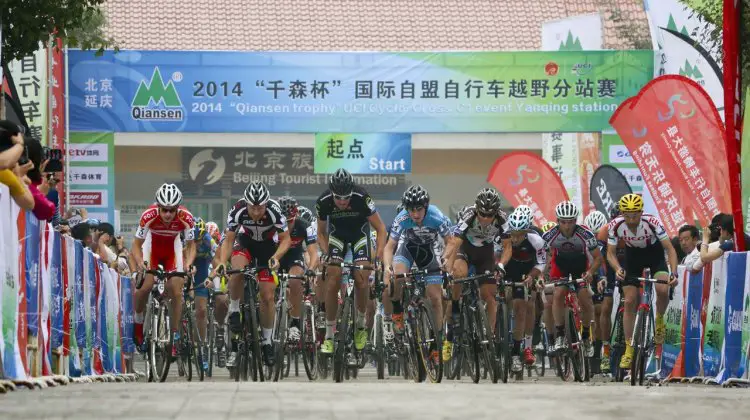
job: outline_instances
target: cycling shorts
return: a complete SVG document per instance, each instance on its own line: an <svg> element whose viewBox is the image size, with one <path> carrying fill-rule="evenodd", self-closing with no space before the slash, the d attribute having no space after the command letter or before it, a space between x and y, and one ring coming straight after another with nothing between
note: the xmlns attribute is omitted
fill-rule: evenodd
<svg viewBox="0 0 750 420"><path fill-rule="evenodd" d="M242 239L238 238L234 243L232 257L240 256L246 259L249 265L264 268L268 268L268 261L276 251L277 245L271 241L266 241L260 242L247 239ZM268 282L275 283L275 279L268 270L263 270L258 273L257 282Z"/></svg>
<svg viewBox="0 0 750 420"><path fill-rule="evenodd" d="M650 269L651 275L653 277L660 273L668 273L668 271L664 249L660 241L645 248L640 248L626 247L626 259L625 263L626 279L622 282L622 286L640 286L640 282L636 279L643 276L643 272L646 268Z"/></svg>
<svg viewBox="0 0 750 420"><path fill-rule="evenodd" d="M471 244L467 241L463 241L460 248L457 253L457 258L466 261L467 265L475 267L477 273L493 272L494 268L495 257L494 250L494 244L488 244L478 247ZM496 282L494 278L480 280L480 284L495 284Z"/></svg>
<svg viewBox="0 0 750 420"><path fill-rule="evenodd" d="M431 271L436 270L440 270L441 266L437 255L434 248L434 244L421 245L411 244L406 241L401 241L397 248L393 260L394 264L403 264L408 271L415 263L418 269L425 269ZM436 274L424 276L426 285L442 284L443 280L442 274Z"/></svg>
<svg viewBox="0 0 750 420"><path fill-rule="evenodd" d="M304 253L302 247L298 246L299 247L290 248L281 259L280 264L280 269L285 272L289 272L292 267L296 266L304 270L305 266L304 257Z"/></svg>
<svg viewBox="0 0 750 420"><path fill-rule="evenodd" d="M506 273L505 278L515 283L523 281L525 276L537 265L534 261L522 262L511 260L505 267ZM513 299L519 299L528 300L530 294L528 292L527 288L514 286L513 289Z"/></svg>
<svg viewBox="0 0 750 420"><path fill-rule="evenodd" d="M165 272L169 272L176 271L180 272L184 271L183 252L182 243L178 236L171 240L154 240L154 235L150 235L143 245L143 251L144 261L148 263L148 268L157 268L160 264Z"/></svg>
<svg viewBox="0 0 750 420"><path fill-rule="evenodd" d="M194 285L193 283L194 295L197 297L201 297L208 298L208 290L204 287L204 283L207 278L209 273L209 260L201 261L196 259L195 263L196 271L194 277Z"/></svg>
<svg viewBox="0 0 750 420"><path fill-rule="evenodd" d="M345 257L350 250L353 257L353 262L358 262L370 261L371 257L371 243L370 238L369 223L365 223L362 227L360 234L353 237L349 240L340 238L331 233L329 237L329 257L332 262L343 262Z"/></svg>
<svg viewBox="0 0 750 420"><path fill-rule="evenodd" d="M552 282L562 279L567 279L571 276L575 279L581 278L588 268L589 265L587 255L583 253L568 252L570 253L560 253L554 252L550 261L550 267L549 276Z"/></svg>

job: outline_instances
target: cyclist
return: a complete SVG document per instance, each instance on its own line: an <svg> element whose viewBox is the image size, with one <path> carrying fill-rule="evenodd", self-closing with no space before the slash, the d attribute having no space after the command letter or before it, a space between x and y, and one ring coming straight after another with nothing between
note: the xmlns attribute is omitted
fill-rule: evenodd
<svg viewBox="0 0 750 420"><path fill-rule="evenodd" d="M291 239L291 246L281 261L281 269L295 276L304 274L306 267L314 271L319 261L315 232L308 222L299 216L298 202L290 196L283 196L278 200L289 227ZM297 342L300 338L300 319L302 310L303 290L302 280L297 279L289 279L289 290L290 314L291 320L288 332L288 340ZM307 253L307 258L303 257L303 253Z"/></svg>
<svg viewBox="0 0 750 420"><path fill-rule="evenodd" d="M451 237L451 222L436 206L430 204L429 193L420 185L411 185L402 196L403 209L394 220L384 254L384 264L387 272L393 274L407 273L414 264L420 269L441 270L441 256L437 254L435 244L441 238L448 241ZM384 319L387 324L391 322L396 332L402 332L404 328L403 319L402 282L398 281L393 285L394 291L392 299L388 288L383 291ZM426 294L433 308L435 320L442 320L442 275L438 273L425 276ZM439 339L442 334L442 322L436 322L440 327ZM389 275L387 284L393 281ZM439 357L436 351L433 357Z"/></svg>
<svg viewBox="0 0 750 420"><path fill-rule="evenodd" d="M142 271L149 267L162 266L165 272L184 271L184 267L191 267L196 257L194 238L194 219L191 213L181 205L182 193L175 184L165 183L158 188L155 195L155 203L142 213L131 249L131 272ZM147 273L140 288L135 291L134 300L134 337L137 345L143 346L143 326L148 298L153 286L154 276ZM170 325L172 332L173 344L179 342L180 336L179 332L182 310L182 298L184 279L180 277L169 277L166 286L170 301ZM180 234L184 234L187 244L183 255L181 243L179 239ZM177 345L172 345L172 357L176 357ZM150 236L150 241L144 246L147 236Z"/></svg>
<svg viewBox="0 0 750 420"><path fill-rule="evenodd" d="M372 257L369 236L371 226L378 234L376 256L376 263L381 259L385 245L386 229L373 201L366 190L356 185L351 174L344 169L338 169L330 178L328 189L321 194L316 203L318 244L329 262L341 263L349 250L353 251L353 262L360 264L371 261ZM327 285L325 304L326 314L326 327L325 338L321 348L321 352L329 354L334 350L333 341L338 305L338 299L342 274L342 268L331 266L326 269L325 281ZM357 270L355 274L356 304L357 314L356 318L355 349L362 350L366 344L367 334L365 326L366 308L369 295L369 272L365 270Z"/></svg>
<svg viewBox="0 0 750 420"><path fill-rule="evenodd" d="M556 222L551 221L546 223L542 226L541 230L543 234L555 227L557 225Z"/></svg>
<svg viewBox="0 0 750 420"><path fill-rule="evenodd" d="M611 304L607 313L604 304L604 300L608 295L611 303L612 293L613 290L606 287L607 272L606 271L606 259L603 259L603 263L599 268L597 286L594 290L593 300L594 304L594 329L593 334L595 342L594 347L595 357L600 359L600 369L601 373L609 373L609 369L608 356L609 352L605 350L605 357L602 357L603 344L610 332L609 327L609 322L606 326L601 322L605 315L608 319L611 312ZM606 229L607 218L602 212L595 210L588 214L584 219L584 225L597 235L597 240L601 254L606 256L606 240L600 240L598 234L602 228ZM603 279L605 283L605 287L599 287ZM603 361L607 358L607 362Z"/></svg>
<svg viewBox="0 0 750 420"><path fill-rule="evenodd" d="M506 215L501 209L499 193L491 188L483 188L476 196L475 205L466 209L461 220L454 228L452 240L448 242L445 253L447 260L446 265L456 278L467 277L469 270L469 265L473 265L478 273L495 270L495 244L502 243L502 253L497 267L499 277L505 274L504 265L508 263L512 255L512 247L510 239L507 234ZM483 281L480 287L480 295L485 302L490 326L494 329L497 307L495 298L497 291L496 279L492 278ZM449 326L455 324L460 314L459 300L461 293L461 285L454 285L452 289L451 320ZM443 350L444 360L449 360L452 353L452 341L445 340ZM453 338L450 328L446 338Z"/></svg>
<svg viewBox="0 0 750 420"><path fill-rule="evenodd" d="M220 240L220 231L218 226L217 223L213 222L206 222L206 230L211 237L214 242L215 245L219 245L218 244Z"/></svg>
<svg viewBox="0 0 750 420"><path fill-rule="evenodd" d="M274 293L277 281L270 271L279 270L281 260L291 245L291 239L286 219L278 203L270 199L270 193L263 182L256 181L250 183L246 188L242 198L235 203L228 213L227 224L222 246L219 250L214 260L212 276L222 271L227 260L231 257L231 267L241 268L251 264L256 267L270 269L260 271L257 277L260 297L260 323L262 330L262 355L264 363L268 366L272 366L274 362L271 339L275 315ZM243 296L244 278L242 273L231 275L229 282L230 301L229 310L229 325L232 333L240 333L242 329L240 310L240 300ZM235 341L226 366L234 366L237 349ZM277 235L278 244L274 239Z"/></svg>
<svg viewBox="0 0 750 420"><path fill-rule="evenodd" d="M557 219L557 225L545 233L543 238L551 252L550 271L549 275L552 282L566 279L571 276L575 279L581 278L589 283L601 264L602 258L595 236L589 229L576 223L580 211L576 205L569 201L562 201L554 208ZM592 294L590 287L582 287L575 285L582 314L582 336L584 347L584 354L588 357L593 357L593 348L590 337L590 327L594 313ZM566 312L565 299L566 292L560 288L555 288L553 295L552 312L555 325L555 335L556 339L553 354L566 349L565 337L565 316ZM589 265L589 255L593 260Z"/></svg>
<svg viewBox="0 0 750 420"><path fill-rule="evenodd" d="M637 306L639 299L638 293L640 284L636 278L642 276L644 268L649 268L655 279L662 280L669 280L669 285L656 284L656 316L654 338L655 344L663 344L666 328L663 316L669 301L668 288L677 284L677 257L676 252L661 222L652 215L643 213L643 199L638 194L625 194L619 201L618 205L621 215L612 220L608 226L607 259L615 271L617 279L621 281L624 298L623 328L627 345L626 350L621 359L620 367L626 369L630 367L634 351L631 345ZM625 263L624 268L617 257L617 247L619 239L625 243ZM667 261L664 256L666 251L671 275L667 270Z"/></svg>
<svg viewBox="0 0 750 420"><path fill-rule="evenodd" d="M193 291L195 299L196 317L197 328L200 335L206 343L207 317L206 319L207 311L208 287L212 287L214 282L208 281L209 267L214 255L214 250L213 241L206 228L206 224L201 217L196 217L193 240L196 248L195 269ZM208 363L207 352L202 353L204 357L203 364L204 370L208 370Z"/></svg>
<svg viewBox="0 0 750 420"><path fill-rule="evenodd" d="M523 212L514 212L509 216L507 225L512 246L512 256L505 267L507 277L514 282L525 282L527 287L513 287L512 301L512 309L515 315L513 331L512 368L513 372L520 372L523 368L520 355L521 344L525 339L524 362L532 366L535 362L535 358L531 343L531 335L526 334L529 323L527 317L531 316L531 327L533 331L534 314L533 309L529 315L528 305L531 296L528 292L531 288L535 279L541 275L546 264L547 252L544 239L531 229L531 218Z"/></svg>

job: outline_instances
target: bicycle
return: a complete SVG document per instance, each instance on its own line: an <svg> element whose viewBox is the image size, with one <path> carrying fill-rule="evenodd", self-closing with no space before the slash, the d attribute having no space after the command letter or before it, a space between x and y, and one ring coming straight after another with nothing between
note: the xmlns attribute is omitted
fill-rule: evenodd
<svg viewBox="0 0 750 420"><path fill-rule="evenodd" d="M506 292L509 287L511 291L510 298L512 299L512 289L515 287L523 287L527 297L528 293L525 282L514 282L511 280L502 279L499 283L498 292L495 297L498 304L495 327L494 343L499 379L506 384L511 373L511 351L513 344L513 330L515 322L515 313L509 305ZM523 369L519 372L515 373L517 381L523 379Z"/></svg>
<svg viewBox="0 0 750 420"><path fill-rule="evenodd" d="M339 306L337 321L334 339L333 368L333 380L338 383L343 382L345 374L356 379L359 368L359 353L354 345L354 325L356 314L354 290L355 292L353 272L360 270L370 271L376 268L370 265L352 264L343 262L337 263L329 262L327 266L334 266L349 269L351 276L346 286L346 293L343 297L343 305ZM349 362L347 356L351 356L354 362Z"/></svg>
<svg viewBox="0 0 750 420"><path fill-rule="evenodd" d="M543 306L546 299L544 291L544 285L543 280L540 279L536 285L536 289L542 291L537 294L537 307L541 303L542 309L538 309L538 314L536 318L536 323L534 333L534 351L537 363L532 366L527 365L528 376L530 377L533 369L538 377L544 377L546 370L546 360L549 349L549 336L546 325L542 319Z"/></svg>
<svg viewBox="0 0 750 420"><path fill-rule="evenodd" d="M392 275L393 279L405 279L403 290L404 295L402 301L406 303L404 310L405 318L404 322L406 333L404 343L413 377L415 382L423 382L428 375L432 383L440 383L443 375L442 344L443 339L441 330L434 316L434 310L425 299L426 293L426 285L424 281L425 276L442 273L442 270L432 270L412 268L408 272ZM390 292L394 291L393 283L391 283Z"/></svg>
<svg viewBox="0 0 750 420"><path fill-rule="evenodd" d="M575 290L576 286L588 286L588 283L582 279L574 279L570 274L568 279L558 281L553 284L546 284L545 289L556 287L566 287L565 304L567 311L565 319L565 334L564 338L566 346L566 350L556 354L556 365L557 375L564 381L568 381L572 372L576 382L587 382L590 378L590 368L588 363L588 359L584 353L584 348L581 333L582 329L581 310L578 301L577 294L570 289Z"/></svg>
<svg viewBox="0 0 750 420"><path fill-rule="evenodd" d="M146 274L154 275L154 282L149 298L144 326L144 341L148 350L145 359L148 382L155 382L158 378L160 382L166 382L172 360L171 356L172 338L166 294L166 282L168 278L177 277L188 278L190 274L183 272L165 272L160 264L155 270L144 270L137 281L136 288L141 288Z"/></svg>
<svg viewBox="0 0 750 420"><path fill-rule="evenodd" d="M216 355L218 367L224 367L219 361L219 354L226 351L225 340L225 329L218 330L218 324L215 319L215 311L216 297L226 295L226 292L217 292L212 287L208 287L207 314L207 342L206 349L208 356L208 369L205 374L209 377L212 377L213 366L214 362L214 355Z"/></svg>
<svg viewBox="0 0 750 420"><path fill-rule="evenodd" d="M276 312L272 340L274 356L275 360L272 373L272 378L274 382L278 382L282 377L281 373L285 366L284 359L288 352L291 354L291 347L287 347L287 336L288 326L289 306L287 299L286 292L288 281L292 279L306 280L306 277L302 275L292 275L288 273L283 273L277 277L279 281L277 292ZM286 364L287 370L285 377L288 375L288 370L291 364L291 356Z"/></svg>
<svg viewBox="0 0 750 420"><path fill-rule="evenodd" d="M654 330L655 326L653 308L651 304L653 297L654 289L653 291L654 284L669 284L669 281L663 280L658 280L651 278L651 272L649 268L645 268L643 273L643 277L636 278L643 285L640 288L640 299L636 313L635 326L632 341L632 345L634 352L630 373L630 378L631 386L635 386L636 382L642 386L644 381L646 365L648 360L655 349ZM672 289L670 289L670 300L671 296Z"/></svg>
<svg viewBox="0 0 750 420"><path fill-rule="evenodd" d="M624 331L623 320L625 307L624 306L624 296L621 292L614 322L612 326L610 337L610 368L613 379L616 382L623 382L626 370L620 368L620 361L625 352L626 346L626 341Z"/></svg>
<svg viewBox="0 0 750 420"><path fill-rule="evenodd" d="M238 334L232 333L233 339L237 344L237 358L230 374L237 381L247 381L249 377L254 381L265 381L264 365L260 348L261 337L259 319L259 311L257 273L266 268L260 268L247 266L243 269L226 271L226 275L243 274L244 298L240 305L240 312L242 320L242 331Z"/></svg>
<svg viewBox="0 0 750 420"><path fill-rule="evenodd" d="M181 334L180 347L178 350L178 372L185 372L187 381L192 381L192 365L194 362L200 382L204 380L205 372L203 368L203 341L198 332L197 327L194 310L194 298L191 294L192 289L192 278L188 278L183 288L183 306L181 324ZM193 336L195 331L197 339Z"/></svg>
<svg viewBox="0 0 750 420"><path fill-rule="evenodd" d="M391 372L396 369L391 369L390 356L387 351L385 343L384 328L385 323L383 311L381 310L382 302L382 294L385 289L385 285L383 281L382 271L375 274L375 280L370 290L370 299L376 300L376 311L371 334L372 351L374 360L376 367L377 378L380 380L385 379L385 369L388 364L389 368L389 376L393 375Z"/></svg>
<svg viewBox="0 0 750 420"><path fill-rule="evenodd" d="M461 316L459 320L458 331L454 328L454 340L458 339L458 343L454 344L453 356L456 360L453 368L457 370L452 376L460 377L460 370L463 366L464 352L467 358L468 366L468 373L474 383L479 382L481 372L480 365L480 356L492 382L497 383L499 376L499 370L496 358L497 353L488 320L484 301L480 298L479 289L479 281L495 277L493 272L451 280L455 284L463 284L468 286L462 287L461 306Z"/></svg>

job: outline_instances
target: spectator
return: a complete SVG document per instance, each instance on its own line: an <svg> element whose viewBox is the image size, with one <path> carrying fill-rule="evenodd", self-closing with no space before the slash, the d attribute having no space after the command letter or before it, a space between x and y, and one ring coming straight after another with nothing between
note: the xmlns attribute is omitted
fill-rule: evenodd
<svg viewBox="0 0 750 420"><path fill-rule="evenodd" d="M712 223L707 230L704 230L703 237L703 242L700 247L700 259L704 265L709 263L719 258L727 251L733 251L735 247L733 239L734 234L733 219L731 215L722 213L712 218ZM717 240L710 243L711 238L717 238Z"/></svg>
<svg viewBox="0 0 750 420"><path fill-rule="evenodd" d="M13 169L25 151L25 144L22 131L22 128L7 120L0 120L0 151L0 169Z"/></svg>
<svg viewBox="0 0 750 420"><path fill-rule="evenodd" d="M684 225L679 230L679 241L680 249L687 255L681 260L681 264L685 266L687 270L694 273L702 270L703 264L700 258L700 239L699 232L696 226L688 225Z"/></svg>
<svg viewBox="0 0 750 420"><path fill-rule="evenodd" d="M81 223L79 222L70 227L71 235L73 238L82 242L85 247L90 248L94 244L93 238L93 234L89 225L85 223Z"/></svg>
<svg viewBox="0 0 750 420"><path fill-rule="evenodd" d="M108 223L100 223L92 229L95 231L94 240L97 246L95 253L111 267L115 268L117 261L117 255L111 248L111 246L114 242L114 227Z"/></svg>
<svg viewBox="0 0 750 420"><path fill-rule="evenodd" d="M48 162L47 159L43 161L44 153L42 145L38 140L31 138L26 141L29 159L34 166L27 174L32 183L29 186L35 202L33 210L33 214L37 219L47 221L53 218L55 214L55 204L46 197L51 187L49 183L49 179L44 175L44 170Z"/></svg>
<svg viewBox="0 0 750 420"><path fill-rule="evenodd" d="M671 239L671 242L675 250L677 255L678 261L682 261L686 256L686 254L683 250L681 246L680 237L676 236Z"/></svg>
<svg viewBox="0 0 750 420"><path fill-rule="evenodd" d="M6 185L9 189L10 193L17 205L26 210L30 210L34 208L34 197L24 181L26 173L32 165L23 155L25 151L24 140L21 130L18 126L6 120L0 121L0 150L4 149L0 154L0 182Z"/></svg>
<svg viewBox="0 0 750 420"><path fill-rule="evenodd" d="M87 211L82 208L70 208L66 213L65 218L68 222L69 226L72 228L79 223L80 223L87 218Z"/></svg>

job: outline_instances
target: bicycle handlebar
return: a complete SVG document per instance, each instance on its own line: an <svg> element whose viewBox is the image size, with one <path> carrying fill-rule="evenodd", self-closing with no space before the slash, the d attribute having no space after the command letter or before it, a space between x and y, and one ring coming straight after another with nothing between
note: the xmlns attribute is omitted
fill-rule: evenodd
<svg viewBox="0 0 750 420"><path fill-rule="evenodd" d="M413 278L416 276L423 276L437 274L443 274L443 271L439 269L434 269L430 270L426 269L412 269L409 271L404 273L392 274L393 279L408 278Z"/></svg>
<svg viewBox="0 0 750 420"><path fill-rule="evenodd" d="M643 283L647 282L651 283L662 284L669 284L669 281L665 280L660 280L654 279L649 277L649 278L638 277L636 280Z"/></svg>
<svg viewBox="0 0 750 420"><path fill-rule="evenodd" d="M342 262L328 262L325 266L333 267L348 268L352 270L372 271L377 268L371 265L357 264Z"/></svg>

